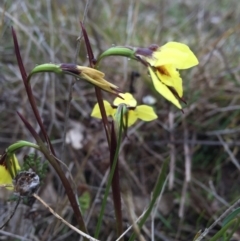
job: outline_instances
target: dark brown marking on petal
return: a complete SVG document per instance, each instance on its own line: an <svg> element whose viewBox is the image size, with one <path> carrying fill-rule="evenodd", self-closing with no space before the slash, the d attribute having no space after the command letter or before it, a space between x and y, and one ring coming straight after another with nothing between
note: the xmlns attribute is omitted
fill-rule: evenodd
<svg viewBox="0 0 240 241"><path fill-rule="evenodd" d="M0 156L0 165L5 165L5 161L7 156L7 153L5 152L1 155Z"/></svg>
<svg viewBox="0 0 240 241"><path fill-rule="evenodd" d="M163 66L159 66L157 67L156 68L156 69L160 74L165 75L171 77L171 76L167 69Z"/></svg>
<svg viewBox="0 0 240 241"><path fill-rule="evenodd" d="M133 107L134 106L128 106L127 104L121 103L124 104L126 106L128 110L135 110L137 106ZM113 109L117 109L120 104L119 105L115 105L113 103L111 106Z"/></svg>
<svg viewBox="0 0 240 241"><path fill-rule="evenodd" d="M137 106L128 106L128 110L135 110Z"/></svg>
<svg viewBox="0 0 240 241"><path fill-rule="evenodd" d="M124 99L120 94L120 93L124 93L119 89L118 88L118 87L113 88L113 87L110 86L110 90L111 88L115 93L112 92L113 94L120 98L124 100Z"/></svg>
<svg viewBox="0 0 240 241"><path fill-rule="evenodd" d="M77 69L77 65L76 64L68 63L64 63L60 65L60 68L64 71L66 71L77 75L81 74L81 71Z"/></svg>
<svg viewBox="0 0 240 241"><path fill-rule="evenodd" d="M187 104L186 100L182 97L179 96L176 90L172 87L171 86L167 86L169 89L178 100L183 102L183 103Z"/></svg>

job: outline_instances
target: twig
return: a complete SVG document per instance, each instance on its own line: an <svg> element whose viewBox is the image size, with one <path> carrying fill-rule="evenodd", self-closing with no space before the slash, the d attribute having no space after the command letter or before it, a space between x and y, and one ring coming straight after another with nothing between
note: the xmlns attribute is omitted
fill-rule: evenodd
<svg viewBox="0 0 240 241"><path fill-rule="evenodd" d="M160 201L162 197L162 195L166 187L166 184L168 180L169 176L167 176L163 184L163 186L160 194L158 198L158 200L155 205L160 202ZM134 225L130 225L122 234L116 241L119 241L133 226ZM135 222L135 223L139 223L137 222L140 221L143 216L144 216L147 211L147 208L137 219ZM155 212L154 210L153 212Z"/></svg>
<svg viewBox="0 0 240 241"><path fill-rule="evenodd" d="M240 199L239 199L225 211L211 226L210 224L210 227L205 229L204 232L194 241L199 241L203 239L209 232L211 230L225 217L237 206L240 204Z"/></svg>
<svg viewBox="0 0 240 241"><path fill-rule="evenodd" d="M43 200L36 194L33 194L33 196L45 206L53 215L65 224L74 231L83 236L91 241L100 241L83 232L72 225L65 220L59 215Z"/></svg>
<svg viewBox="0 0 240 241"><path fill-rule="evenodd" d="M155 223L154 221L157 214L158 206L159 208L160 201L162 197L163 192L165 189L165 187L169 178L170 181L170 173L166 178L165 182L164 182L162 190L157 200L155 207L152 212L152 223L151 227L152 231L151 236L152 234L151 241L154 241L155 240L154 236L155 230L154 231Z"/></svg>
<svg viewBox="0 0 240 241"><path fill-rule="evenodd" d="M122 234L119 238L118 236L118 239L115 241L119 241L130 229L134 226L132 225L130 225ZM143 217L147 210L146 210L136 219L135 223L139 223L137 222Z"/></svg>
<svg viewBox="0 0 240 241"><path fill-rule="evenodd" d="M176 234L176 238L174 239L178 240L181 232L182 226L182 224L184 216L185 207L186 199L188 184L189 184L186 179L186 177L183 184L182 192L181 193L181 197L179 210L178 215L180 219L180 224L179 222L178 229Z"/></svg>
<svg viewBox="0 0 240 241"><path fill-rule="evenodd" d="M28 241L32 241L32 239L29 239L22 236L18 235L8 232L4 231L5 230L0 230L0 234L14 238L15 240ZM3 237L2 235L1 238Z"/></svg>
<svg viewBox="0 0 240 241"><path fill-rule="evenodd" d="M7 220L0 228L1 229L9 222L15 213L16 210L20 202L21 198L19 197L13 211Z"/></svg>
<svg viewBox="0 0 240 241"><path fill-rule="evenodd" d="M129 220L132 224L134 232L136 233L137 239L137 240L142 241L146 241L146 240L141 233L141 231L137 223L135 222L136 216L134 205L134 201L132 195L132 193L127 186L128 185L127 182L125 182L122 189L123 189L123 196L127 209L126 211L128 212Z"/></svg>
<svg viewBox="0 0 240 241"><path fill-rule="evenodd" d="M231 150L230 150L228 145L224 141L220 135L217 135L217 136L219 140L223 146L225 151L227 152L230 158L233 163L237 168L239 170L240 170L240 166L237 159L235 157Z"/></svg>

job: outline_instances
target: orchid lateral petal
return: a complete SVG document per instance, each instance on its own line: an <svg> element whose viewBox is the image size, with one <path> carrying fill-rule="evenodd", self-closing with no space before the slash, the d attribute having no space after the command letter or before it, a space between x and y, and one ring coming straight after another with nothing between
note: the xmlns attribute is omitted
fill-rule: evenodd
<svg viewBox="0 0 240 241"><path fill-rule="evenodd" d="M117 97L117 99L116 97L113 103L113 105L118 106L120 104L126 104L127 106L134 107L137 105L137 101L133 98L132 94L128 93L121 93L119 94L121 98Z"/></svg>
<svg viewBox="0 0 240 241"><path fill-rule="evenodd" d="M0 165L0 185L8 185L10 186L5 188L8 188L6 189L13 190L13 186L11 186L13 181L13 177L14 179L17 174L17 173L20 169L20 166L17 158L15 154L13 153L9 153L11 154L7 154L5 158L4 163Z"/></svg>
<svg viewBox="0 0 240 241"><path fill-rule="evenodd" d="M157 68L156 67L156 72L155 72L158 78L161 80L163 84L173 87L176 91L179 97L182 97L183 95L182 79L180 76L179 72L171 65L164 65L166 66L161 66Z"/></svg>
<svg viewBox="0 0 240 241"><path fill-rule="evenodd" d="M151 121L158 118L158 117L155 113L152 107L151 106L143 105L139 105L141 106L137 106L135 111L136 111L138 118L144 121Z"/></svg>
<svg viewBox="0 0 240 241"><path fill-rule="evenodd" d="M13 180L10 174L10 173L5 166L1 165L0 166L0 185L11 185ZM13 190L13 186L11 187L6 187L7 189L12 190Z"/></svg>
<svg viewBox="0 0 240 241"><path fill-rule="evenodd" d="M161 82L156 75L152 69L152 68L148 67L153 83L153 84L156 90L165 98L171 102L175 105L180 109L182 109L182 108L178 100L168 88L168 87Z"/></svg>
<svg viewBox="0 0 240 241"><path fill-rule="evenodd" d="M124 119L124 125L128 124L127 125L127 127L133 126L132 125L137 121L138 117L137 112L134 111L136 110L129 110L127 114L126 115L128 119L126 120L125 116Z"/></svg>
<svg viewBox="0 0 240 241"><path fill-rule="evenodd" d="M114 112L114 111L112 107L109 102L108 102L105 100L103 100L104 106L106 113L107 116L113 116ZM102 118L100 110L98 102L97 105L96 103L92 111L91 116L99 119L103 119Z"/></svg>

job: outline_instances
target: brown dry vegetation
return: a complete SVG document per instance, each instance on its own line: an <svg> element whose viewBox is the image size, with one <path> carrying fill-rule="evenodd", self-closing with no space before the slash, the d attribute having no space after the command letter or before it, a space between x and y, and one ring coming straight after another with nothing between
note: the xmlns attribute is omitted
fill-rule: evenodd
<svg viewBox="0 0 240 241"><path fill-rule="evenodd" d="M17 116L16 111L21 112L34 127L39 131L27 98L15 57L11 32L11 25L16 29L24 64L29 72L36 64L49 63L75 62L77 39L81 32L79 21L84 21L95 56L113 45L148 46L153 43L161 45L169 41L178 41L189 45L198 58L200 63L197 67L182 72L184 83L184 96L188 103L184 110L184 114L162 98L152 87L146 69L139 63L123 58L111 57L107 58L101 63L100 70L106 73L106 79L114 83L125 91L129 91L131 73L136 70L141 76L134 81L135 96L140 104L145 95L152 95L157 101L154 107L158 115L158 120L148 123L139 122L129 130L128 137L124 140L120 157L120 171L125 230L134 218L142 213L148 201L164 160L170 159L169 183L165 190L155 218L155 240L191 240L198 231L211 223L232 203L239 198L240 170L239 134L240 114L240 5L238 0L211 0L207 1L189 0L150 0L128 1L110 0L86 1L76 0L34 1L26 0L22 1L2 0L0 6L0 151L19 140L34 141L29 132ZM90 191L91 199L90 208L84 213L90 235L94 233L105 184L103 181L108 169L109 157L105 135L100 121L90 118L91 109L96 102L93 88L87 83L78 80L74 86L68 123L64 121L72 79L66 76L62 77L47 73L37 75L31 80L34 93L43 120L58 156L70 168L77 190L78 197L86 190ZM18 208L14 217L0 233L0 240L79 240L79 236L53 217L39 202L34 203L35 212L30 215L29 208L21 204ZM55 172L50 167L39 194L54 210L74 225L73 213ZM116 240L114 212L110 197L99 240ZM64 130L66 124L68 132L72 130L80 139L80 146L77 150L69 143L62 152ZM3 221L14 207L14 202L7 202L5 190L1 190L0 217ZM77 64L87 66L88 62L83 40L77 58ZM151 220L148 220L142 232L145 240L151 240ZM20 162L29 151L27 148L18 153ZM233 240L240 240L240 234L236 233ZM104 93L104 97L111 101L112 96ZM212 232L222 227L220 223ZM85 17L84 12L89 3Z"/></svg>

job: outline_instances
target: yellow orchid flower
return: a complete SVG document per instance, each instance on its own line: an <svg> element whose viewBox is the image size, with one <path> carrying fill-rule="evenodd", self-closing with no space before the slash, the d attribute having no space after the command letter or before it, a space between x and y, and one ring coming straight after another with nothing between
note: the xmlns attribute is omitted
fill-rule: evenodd
<svg viewBox="0 0 240 241"><path fill-rule="evenodd" d="M92 68L88 67L71 64L61 64L60 67L63 71L63 72L68 73L85 80L98 87L105 91L118 95L119 91L119 87L111 83L104 79L105 74L102 72Z"/></svg>
<svg viewBox="0 0 240 241"><path fill-rule="evenodd" d="M179 100L183 100L182 97L183 96L182 79L179 74L178 69L187 69L197 65L199 62L194 54L187 45L181 43L175 42L170 42L160 47L153 45L148 48L149 49L138 48L135 53L138 58L144 63L148 65L148 69L153 82L155 89L165 98L171 102L179 108L182 109Z"/></svg>
<svg viewBox="0 0 240 241"><path fill-rule="evenodd" d="M112 93L116 95L120 92L118 87L104 79L105 74L102 72L95 69L89 67L81 66L74 64L68 63L56 64L48 63L46 64L42 64L35 67L27 77L28 81L29 82L34 74L42 72L53 72L57 74L65 74L72 75L77 78L80 79L84 80L92 84L93 85L98 87L105 91Z"/></svg>
<svg viewBox="0 0 240 241"><path fill-rule="evenodd" d="M120 104L124 104L126 105L128 109L127 118L127 126L129 127L134 124L137 120L138 119L140 119L144 121L151 121L158 118L154 111L152 107L145 105L141 105L137 106L137 102L134 98L130 93L124 93L126 94L120 93L122 94L118 94L123 98L116 97L112 105L108 102L105 100L103 101L107 116L111 116L114 118L117 108ZM97 118L101 119L102 118L99 107L98 103L96 103L91 114L91 116ZM126 118L124 118L124 125L126 125Z"/></svg>
<svg viewBox="0 0 240 241"><path fill-rule="evenodd" d="M0 185L9 185L9 187L5 187L8 188L6 189L13 190L13 185L11 188L10 184L11 186L13 183L13 179L16 175L17 174L16 172L20 170L20 168L18 160L15 154L12 154L8 156L7 155L6 159L3 164L0 165ZM12 172L13 178L11 175ZM11 170L7 169L10 168ZM9 163L6 163L7 162Z"/></svg>

